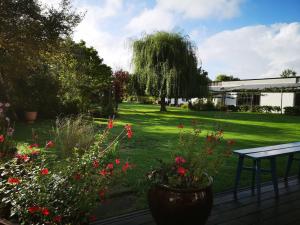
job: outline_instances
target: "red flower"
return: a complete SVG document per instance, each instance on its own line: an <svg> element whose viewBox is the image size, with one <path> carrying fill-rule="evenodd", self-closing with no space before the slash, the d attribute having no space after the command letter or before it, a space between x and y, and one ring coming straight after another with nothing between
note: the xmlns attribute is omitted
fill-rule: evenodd
<svg viewBox="0 0 300 225"><path fill-rule="evenodd" d="M44 168L40 171L42 175L48 175L49 174L49 170L46 168Z"/></svg>
<svg viewBox="0 0 300 225"><path fill-rule="evenodd" d="M100 172L99 170L99 174L103 176L106 176L107 175L107 171L104 169L103 168Z"/></svg>
<svg viewBox="0 0 300 225"><path fill-rule="evenodd" d="M133 134L132 130L131 125L126 124L125 127L125 128L127 132L127 136L129 139L132 138Z"/></svg>
<svg viewBox="0 0 300 225"><path fill-rule="evenodd" d="M99 197L102 201L105 197L105 195L106 191L104 190L100 190L99 193Z"/></svg>
<svg viewBox="0 0 300 225"><path fill-rule="evenodd" d="M93 166L94 168L98 168L99 166L99 161L95 160L93 162Z"/></svg>
<svg viewBox="0 0 300 225"><path fill-rule="evenodd" d="M214 141L213 140L213 135L208 135L207 137L207 141L210 142Z"/></svg>
<svg viewBox="0 0 300 225"><path fill-rule="evenodd" d="M41 211L42 214L46 216L47 216L51 213L50 212L47 208L43 208Z"/></svg>
<svg viewBox="0 0 300 225"><path fill-rule="evenodd" d="M54 142L52 141L48 141L46 145L46 148L53 148L54 146Z"/></svg>
<svg viewBox="0 0 300 225"><path fill-rule="evenodd" d="M179 129L183 129L184 127L185 126L181 123L177 126Z"/></svg>
<svg viewBox="0 0 300 225"><path fill-rule="evenodd" d="M37 206L33 206L28 208L28 212L30 212L32 214L37 212L41 209Z"/></svg>
<svg viewBox="0 0 300 225"><path fill-rule="evenodd" d="M92 222L96 220L97 219L95 215L91 215L89 218L89 221Z"/></svg>
<svg viewBox="0 0 300 225"><path fill-rule="evenodd" d="M126 172L130 167L131 169L131 165L127 162L123 165L122 170L124 172Z"/></svg>
<svg viewBox="0 0 300 225"><path fill-rule="evenodd" d="M182 167L178 167L177 172L180 176L184 176L186 174L187 170L186 169Z"/></svg>
<svg viewBox="0 0 300 225"><path fill-rule="evenodd" d="M31 155L37 155L41 152L37 150L33 150L31 153Z"/></svg>
<svg viewBox="0 0 300 225"><path fill-rule="evenodd" d="M81 174L80 173L76 173L74 176L75 181L76 180L80 180L81 178Z"/></svg>
<svg viewBox="0 0 300 225"><path fill-rule="evenodd" d="M210 155L214 154L213 153L213 149L212 148L208 148L207 150L207 154Z"/></svg>
<svg viewBox="0 0 300 225"><path fill-rule="evenodd" d="M5 140L4 135L0 135L0 143L3 143Z"/></svg>
<svg viewBox="0 0 300 225"><path fill-rule="evenodd" d="M60 223L62 219L63 218L59 215L60 216L55 216L53 219L54 222Z"/></svg>
<svg viewBox="0 0 300 225"><path fill-rule="evenodd" d="M20 159L18 160L23 160L25 162L29 161L30 158L25 154L16 154L16 158Z"/></svg>
<svg viewBox="0 0 300 225"><path fill-rule="evenodd" d="M228 140L227 144L230 145L234 145L235 143L235 141L233 140Z"/></svg>
<svg viewBox="0 0 300 225"><path fill-rule="evenodd" d="M109 163L106 168L110 170L112 170L114 167L113 163Z"/></svg>
<svg viewBox="0 0 300 225"><path fill-rule="evenodd" d="M178 155L175 159L176 164L181 164L186 162L186 161L183 157L179 156Z"/></svg>
<svg viewBox="0 0 300 225"><path fill-rule="evenodd" d="M11 184L19 184L20 182L21 181L17 178L13 177L9 177L8 179L8 183Z"/></svg>
<svg viewBox="0 0 300 225"><path fill-rule="evenodd" d="M40 146L36 143L29 145L30 150L31 149L34 148L38 148Z"/></svg>
<svg viewBox="0 0 300 225"><path fill-rule="evenodd" d="M115 162L118 166L120 163L120 159L115 159Z"/></svg>
<svg viewBox="0 0 300 225"><path fill-rule="evenodd" d="M113 127L113 120L111 119L109 119L107 127L108 129L112 129Z"/></svg>

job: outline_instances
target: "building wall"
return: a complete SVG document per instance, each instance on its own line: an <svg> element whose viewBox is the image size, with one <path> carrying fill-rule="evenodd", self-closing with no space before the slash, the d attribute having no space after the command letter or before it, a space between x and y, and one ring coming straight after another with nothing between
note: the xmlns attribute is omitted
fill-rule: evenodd
<svg viewBox="0 0 300 225"><path fill-rule="evenodd" d="M232 105L236 106L237 104L237 93L227 93L226 96L225 101L225 105Z"/></svg>
<svg viewBox="0 0 300 225"><path fill-rule="evenodd" d="M261 93L261 98L260 105L263 106L265 105L270 106L281 106L281 93ZM282 107L294 106L294 93L283 93L282 100Z"/></svg>

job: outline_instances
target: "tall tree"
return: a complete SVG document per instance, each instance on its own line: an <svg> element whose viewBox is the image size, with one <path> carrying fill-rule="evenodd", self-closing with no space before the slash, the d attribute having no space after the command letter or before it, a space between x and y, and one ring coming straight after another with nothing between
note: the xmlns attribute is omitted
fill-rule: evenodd
<svg viewBox="0 0 300 225"><path fill-rule="evenodd" d="M81 16L72 10L69 0L62 0L61 4L59 9L49 8L41 5L35 0L0 0L0 47L0 91L2 96L8 98L15 95L14 91L17 80L23 76L28 76L40 66L43 56L48 53L58 49L59 42L64 38L72 33L73 29L81 20Z"/></svg>
<svg viewBox="0 0 300 225"><path fill-rule="evenodd" d="M286 69L279 75L284 78L291 77L295 77L297 74L294 70L288 69Z"/></svg>
<svg viewBox="0 0 300 225"><path fill-rule="evenodd" d="M112 71L110 67L103 63L103 59L99 56L97 51L92 47L87 47L84 41L77 43L68 38L64 43L61 44L61 48L64 49L64 53L59 56L59 58L53 58L52 70L56 72L59 78L61 86L59 96L65 105L73 105L77 107L80 112L86 112L94 104L102 106L102 110L109 114L111 114L113 110L112 95L112 81L113 83Z"/></svg>
<svg viewBox="0 0 300 225"><path fill-rule="evenodd" d="M160 97L161 111L166 111L165 100L166 97L172 97L176 98L181 97L185 98L190 97L193 88L201 88L201 84L194 86L195 82L197 82L197 73L198 75L197 64L196 49L187 36L183 36L178 33L156 32L133 42L133 59L134 71L137 75L138 82L141 87L146 87L146 93L153 96Z"/></svg>
<svg viewBox="0 0 300 225"><path fill-rule="evenodd" d="M231 75L222 74L218 74L215 80L216 81L236 81L240 80L240 79Z"/></svg>

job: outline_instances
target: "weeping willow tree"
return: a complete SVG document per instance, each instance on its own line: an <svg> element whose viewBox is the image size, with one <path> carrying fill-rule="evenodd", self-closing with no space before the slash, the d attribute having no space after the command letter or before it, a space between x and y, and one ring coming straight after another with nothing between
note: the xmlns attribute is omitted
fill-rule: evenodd
<svg viewBox="0 0 300 225"><path fill-rule="evenodd" d="M140 87L146 87L145 93L160 98L161 111L166 111L166 107L165 98L180 98L201 97L207 93L207 88L200 94L201 91L195 91L196 88L201 89L201 84L202 80L197 65L196 49L187 36L183 36L178 33L157 32L153 34L147 35L140 39L133 42L133 59L134 71L137 76L138 83ZM192 96L196 94L198 96Z"/></svg>

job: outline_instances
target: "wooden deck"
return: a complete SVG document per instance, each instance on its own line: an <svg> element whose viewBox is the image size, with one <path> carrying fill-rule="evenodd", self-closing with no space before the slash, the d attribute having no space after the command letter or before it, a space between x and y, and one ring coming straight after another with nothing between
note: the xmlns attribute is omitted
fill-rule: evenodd
<svg viewBox="0 0 300 225"><path fill-rule="evenodd" d="M300 224L300 182L296 177L291 177L286 188L283 180L279 181L279 199L276 201L272 183L263 183L261 195L261 204L258 203L256 196L252 195L249 188L244 189L239 192L237 202L233 198L233 193L231 192L220 193L215 196L213 210L208 222L207 225L295 225ZM148 209L134 212L116 217L110 218L92 223L92 225L156 225Z"/></svg>

